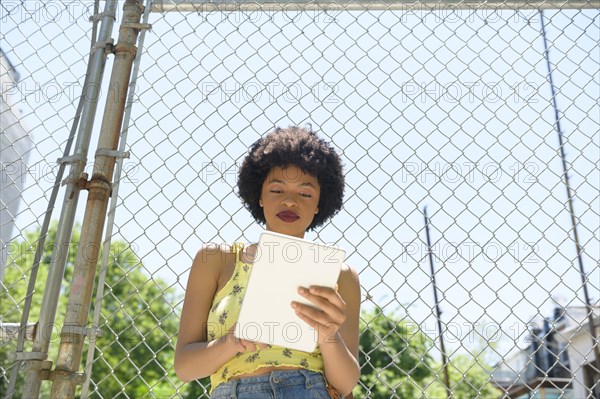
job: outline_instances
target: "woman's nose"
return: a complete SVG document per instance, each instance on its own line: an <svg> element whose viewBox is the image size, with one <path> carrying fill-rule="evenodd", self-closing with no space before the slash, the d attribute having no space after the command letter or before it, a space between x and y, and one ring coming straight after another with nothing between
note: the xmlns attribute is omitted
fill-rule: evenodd
<svg viewBox="0 0 600 399"><path fill-rule="evenodd" d="M289 207L297 205L296 204L295 198L294 200L292 196L289 195L285 197L282 202L283 204Z"/></svg>

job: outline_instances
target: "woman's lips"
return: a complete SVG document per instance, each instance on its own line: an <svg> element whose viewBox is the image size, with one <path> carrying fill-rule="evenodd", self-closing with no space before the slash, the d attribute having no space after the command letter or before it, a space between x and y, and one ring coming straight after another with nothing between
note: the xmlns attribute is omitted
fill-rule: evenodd
<svg viewBox="0 0 600 399"><path fill-rule="evenodd" d="M279 217L282 221L289 223L296 221L299 217L297 214L291 211L283 211L279 213L275 216Z"/></svg>

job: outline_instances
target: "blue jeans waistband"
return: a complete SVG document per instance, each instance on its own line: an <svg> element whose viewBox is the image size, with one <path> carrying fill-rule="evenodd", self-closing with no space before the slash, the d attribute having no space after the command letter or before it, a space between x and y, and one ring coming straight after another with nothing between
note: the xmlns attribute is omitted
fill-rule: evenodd
<svg viewBox="0 0 600 399"><path fill-rule="evenodd" d="M287 389L285 388L295 386L310 390L316 388L320 388L325 389L325 382L323 374L303 369L296 370L287 370L275 371L262 375L232 379L225 383L220 384L213 390L212 397L229 397L234 398L241 394L269 390Z"/></svg>

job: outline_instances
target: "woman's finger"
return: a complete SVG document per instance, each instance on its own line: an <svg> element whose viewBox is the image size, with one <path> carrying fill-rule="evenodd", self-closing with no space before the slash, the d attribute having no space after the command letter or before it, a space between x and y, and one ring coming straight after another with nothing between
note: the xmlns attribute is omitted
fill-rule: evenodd
<svg viewBox="0 0 600 399"><path fill-rule="evenodd" d="M234 333L238 324L234 324L228 331L227 337L234 342L237 352L254 352L257 350L257 346L264 349L263 344L258 343L240 338L236 337Z"/></svg>
<svg viewBox="0 0 600 399"><path fill-rule="evenodd" d="M341 321L345 320L345 304L342 300L341 303L343 305L337 305L333 303L327 299L318 295L309 293L307 290L299 290L305 298L315 305L317 309L312 306L301 304L299 306L303 311L312 312L313 316L317 314L313 312L321 311L329 315L333 319L337 321Z"/></svg>
<svg viewBox="0 0 600 399"><path fill-rule="evenodd" d="M297 314L301 314L319 323L324 324L335 324L340 325L344 322L346 317L344 313L339 311L336 307L337 311L332 311L334 310L328 312L321 310L309 305L307 305L293 301L292 306L296 311Z"/></svg>
<svg viewBox="0 0 600 399"><path fill-rule="evenodd" d="M311 286L310 288L300 287L298 291L301 295L308 299L317 305L328 306L326 305L331 304L337 308L344 310L346 308L346 304L341 297L337 291L331 288L327 287L315 286Z"/></svg>
<svg viewBox="0 0 600 399"><path fill-rule="evenodd" d="M319 342L333 342L339 330L339 325L332 323L322 323L315 320L301 313L297 312L298 317L304 321L310 326L318 332Z"/></svg>
<svg viewBox="0 0 600 399"><path fill-rule="evenodd" d="M261 342L255 342L255 345L259 347L261 349L266 349L270 346L269 345Z"/></svg>

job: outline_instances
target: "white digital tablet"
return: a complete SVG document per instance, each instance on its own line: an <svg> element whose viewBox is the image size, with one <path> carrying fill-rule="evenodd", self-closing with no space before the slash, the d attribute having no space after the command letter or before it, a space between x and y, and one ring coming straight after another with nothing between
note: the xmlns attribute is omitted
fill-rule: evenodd
<svg viewBox="0 0 600 399"><path fill-rule="evenodd" d="M334 246L325 245L265 230L260 236L246 291L241 306L238 321L234 334L237 338L290 348L307 352L314 352L317 342L316 331L296 315L290 303L296 301L315 306L298 293L298 288L314 285L335 288L345 256L345 251Z"/></svg>

